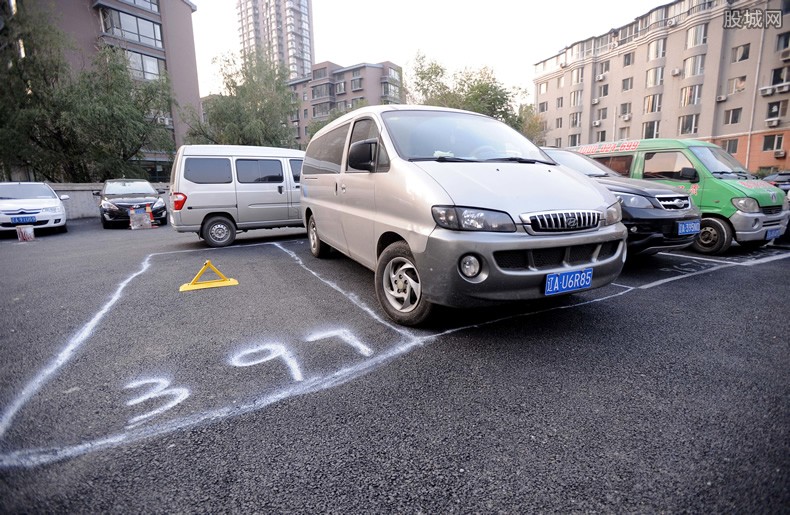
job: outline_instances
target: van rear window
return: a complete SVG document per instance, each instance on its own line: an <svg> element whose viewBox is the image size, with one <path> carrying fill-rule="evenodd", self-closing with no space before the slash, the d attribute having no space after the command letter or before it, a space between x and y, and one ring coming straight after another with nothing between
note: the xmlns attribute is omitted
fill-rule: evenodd
<svg viewBox="0 0 790 515"><path fill-rule="evenodd" d="M184 177L191 182L199 184L223 184L232 182L230 160L226 158L186 158Z"/></svg>

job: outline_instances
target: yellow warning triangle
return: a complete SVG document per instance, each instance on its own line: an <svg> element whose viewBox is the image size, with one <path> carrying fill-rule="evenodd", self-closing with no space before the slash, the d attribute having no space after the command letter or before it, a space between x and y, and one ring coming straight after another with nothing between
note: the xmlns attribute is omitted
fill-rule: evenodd
<svg viewBox="0 0 790 515"><path fill-rule="evenodd" d="M228 278L223 274L208 260L206 260L203 266L191 282L181 285L179 289L180 292L208 288L238 285L238 281L232 278ZM198 281L205 271L209 268L215 272L220 279L203 281L199 282Z"/></svg>

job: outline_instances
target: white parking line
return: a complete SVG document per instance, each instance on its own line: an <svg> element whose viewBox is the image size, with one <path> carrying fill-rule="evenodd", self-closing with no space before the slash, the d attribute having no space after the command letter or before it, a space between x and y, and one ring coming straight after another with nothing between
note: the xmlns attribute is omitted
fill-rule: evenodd
<svg viewBox="0 0 790 515"><path fill-rule="evenodd" d="M702 261L706 261L721 264L730 264L733 262L729 261L723 260L698 256L691 256L683 254L676 254L668 252L661 252L656 255L684 259L690 259Z"/></svg>

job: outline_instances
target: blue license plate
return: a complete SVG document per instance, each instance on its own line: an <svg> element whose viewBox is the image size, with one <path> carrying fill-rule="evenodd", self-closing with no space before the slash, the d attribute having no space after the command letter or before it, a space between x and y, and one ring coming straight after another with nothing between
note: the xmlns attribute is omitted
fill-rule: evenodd
<svg viewBox="0 0 790 515"><path fill-rule="evenodd" d="M700 220L694 220L692 221L681 221L677 222L678 235L685 235L696 234L700 232Z"/></svg>
<svg viewBox="0 0 790 515"><path fill-rule="evenodd" d="M36 222L36 217L34 216L24 216L20 217L11 217L11 222L14 223L32 223Z"/></svg>
<svg viewBox="0 0 790 515"><path fill-rule="evenodd" d="M780 237L781 235L781 229L779 228L775 228L773 229L769 229L766 233L766 240L772 240Z"/></svg>
<svg viewBox="0 0 790 515"><path fill-rule="evenodd" d="M560 273L548 274L546 278L545 295L552 295L585 289L591 287L593 271L591 267L583 270L564 272Z"/></svg>

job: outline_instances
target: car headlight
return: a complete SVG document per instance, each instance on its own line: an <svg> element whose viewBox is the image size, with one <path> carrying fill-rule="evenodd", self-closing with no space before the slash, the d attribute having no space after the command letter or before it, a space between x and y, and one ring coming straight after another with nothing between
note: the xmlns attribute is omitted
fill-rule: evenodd
<svg viewBox="0 0 790 515"><path fill-rule="evenodd" d="M604 225L613 225L621 221L622 217L622 212L619 200L611 205L606 209L604 220Z"/></svg>
<svg viewBox="0 0 790 515"><path fill-rule="evenodd" d="M152 209L157 209L165 206L165 204L164 200L160 197L161 198L158 198L156 202L153 204Z"/></svg>
<svg viewBox="0 0 790 515"><path fill-rule="evenodd" d="M463 207L447 206L433 206L432 213L435 222L445 229L475 231L508 232L516 232L516 227L512 219L507 213L483 209Z"/></svg>
<svg viewBox="0 0 790 515"><path fill-rule="evenodd" d="M55 207L45 207L41 209L41 212L44 213L58 214L62 212L61 208L57 206L53 206Z"/></svg>
<svg viewBox="0 0 790 515"><path fill-rule="evenodd" d="M748 213L758 213L760 210L758 202L755 199L747 197L742 197L738 198L732 198L732 204L739 210Z"/></svg>
<svg viewBox="0 0 790 515"><path fill-rule="evenodd" d="M642 196L619 192L613 192L616 196L620 198L622 201L623 206L634 208L655 208L648 199Z"/></svg>
<svg viewBox="0 0 790 515"><path fill-rule="evenodd" d="M101 208L108 210L116 211L120 209L114 204L106 200L105 200L101 202Z"/></svg>

